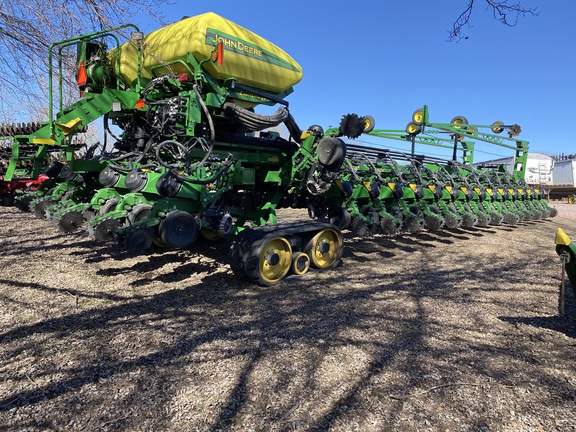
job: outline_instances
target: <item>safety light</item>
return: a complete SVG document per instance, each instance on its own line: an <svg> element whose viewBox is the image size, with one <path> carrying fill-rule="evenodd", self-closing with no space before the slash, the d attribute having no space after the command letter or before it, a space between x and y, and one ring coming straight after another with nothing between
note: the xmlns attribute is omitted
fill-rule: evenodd
<svg viewBox="0 0 576 432"><path fill-rule="evenodd" d="M77 82L80 87L85 86L87 83L87 73L84 61L81 61L78 69Z"/></svg>
<svg viewBox="0 0 576 432"><path fill-rule="evenodd" d="M217 44L216 50L213 51L211 55L211 60L219 66L223 65L223 50L224 52L223 46L223 42L221 42Z"/></svg>
<svg viewBox="0 0 576 432"><path fill-rule="evenodd" d="M143 108L145 107L145 103L143 99L138 99L135 104L135 108Z"/></svg>

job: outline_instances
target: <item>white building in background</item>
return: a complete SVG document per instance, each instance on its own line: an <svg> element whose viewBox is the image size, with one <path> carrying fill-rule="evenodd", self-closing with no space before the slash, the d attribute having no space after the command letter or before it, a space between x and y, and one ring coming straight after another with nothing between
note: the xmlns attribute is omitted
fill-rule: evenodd
<svg viewBox="0 0 576 432"><path fill-rule="evenodd" d="M568 159L566 160L559 160L555 161L553 172L554 186L561 186L576 187L576 159Z"/></svg>
<svg viewBox="0 0 576 432"><path fill-rule="evenodd" d="M560 163L555 161L553 157L538 153L528 153L525 175L525 181L531 185L553 185L554 184L553 174L555 163ZM483 165L506 165L508 171L512 173L516 157L512 157L497 159L474 164L475 167L479 167Z"/></svg>

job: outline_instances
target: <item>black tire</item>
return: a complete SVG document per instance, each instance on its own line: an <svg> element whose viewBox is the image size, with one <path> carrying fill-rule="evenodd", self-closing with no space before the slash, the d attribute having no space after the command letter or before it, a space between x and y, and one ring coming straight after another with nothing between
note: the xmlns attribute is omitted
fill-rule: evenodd
<svg viewBox="0 0 576 432"><path fill-rule="evenodd" d="M457 116L453 118L450 123L458 126L455 127L460 128L461 126L459 125L466 125L468 124L468 120L465 117L461 116Z"/></svg>
<svg viewBox="0 0 576 432"><path fill-rule="evenodd" d="M409 122L406 127L406 133L410 135L416 135L422 132L422 126L417 124L413 122Z"/></svg>
<svg viewBox="0 0 576 432"><path fill-rule="evenodd" d="M375 121L373 117L368 115L363 117L365 126L364 127L363 133L368 133L372 131L374 129L375 125Z"/></svg>
<svg viewBox="0 0 576 432"><path fill-rule="evenodd" d="M422 108L418 108L420 109L415 110L412 116L412 122L416 124L416 125L420 125L424 124L424 119L423 110Z"/></svg>

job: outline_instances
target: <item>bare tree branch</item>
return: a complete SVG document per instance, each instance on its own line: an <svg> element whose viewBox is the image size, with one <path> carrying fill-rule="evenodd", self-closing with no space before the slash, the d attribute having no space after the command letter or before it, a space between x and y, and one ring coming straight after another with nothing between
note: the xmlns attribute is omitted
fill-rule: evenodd
<svg viewBox="0 0 576 432"><path fill-rule="evenodd" d="M31 107L46 106L48 69L48 48L51 43L74 36L92 32L127 23L138 13L145 11L162 25L164 20L161 14L162 6L170 5L174 0L0 0L0 86L2 93L3 109L12 105L11 113L0 113L4 118L24 111L20 108L24 105ZM68 71L68 81L72 83L75 73L75 54L70 50L65 55L64 69Z"/></svg>
<svg viewBox="0 0 576 432"><path fill-rule="evenodd" d="M519 18L527 15L538 16L538 8L526 8L519 2L509 4L509 0L485 0L487 10L491 10L494 18L506 26L513 27L517 25ZM457 41L468 38L464 34L463 28L469 29L473 27L470 24L470 20L475 3L482 0L470 0L466 8L453 23L453 28L449 32L449 36L448 41Z"/></svg>

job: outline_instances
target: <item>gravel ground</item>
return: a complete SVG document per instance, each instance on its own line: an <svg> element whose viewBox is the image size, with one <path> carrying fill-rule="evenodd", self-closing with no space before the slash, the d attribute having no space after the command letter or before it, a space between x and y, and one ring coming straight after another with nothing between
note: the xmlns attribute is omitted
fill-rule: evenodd
<svg viewBox="0 0 576 432"><path fill-rule="evenodd" d="M226 263L226 242L196 243L191 250L156 253L138 257L123 258L114 248L89 241L85 232L64 236L49 224L11 208L0 208L0 431L565 431L575 431L576 393L576 305L570 291L564 317L558 316L560 261L554 250L554 233L559 226L576 239L576 205L555 203L560 215L552 220L529 222L513 228L505 226L375 238L346 238L343 264L333 271L309 273L301 278L290 278L269 289L237 281ZM300 218L301 214L285 213L280 218Z"/></svg>

